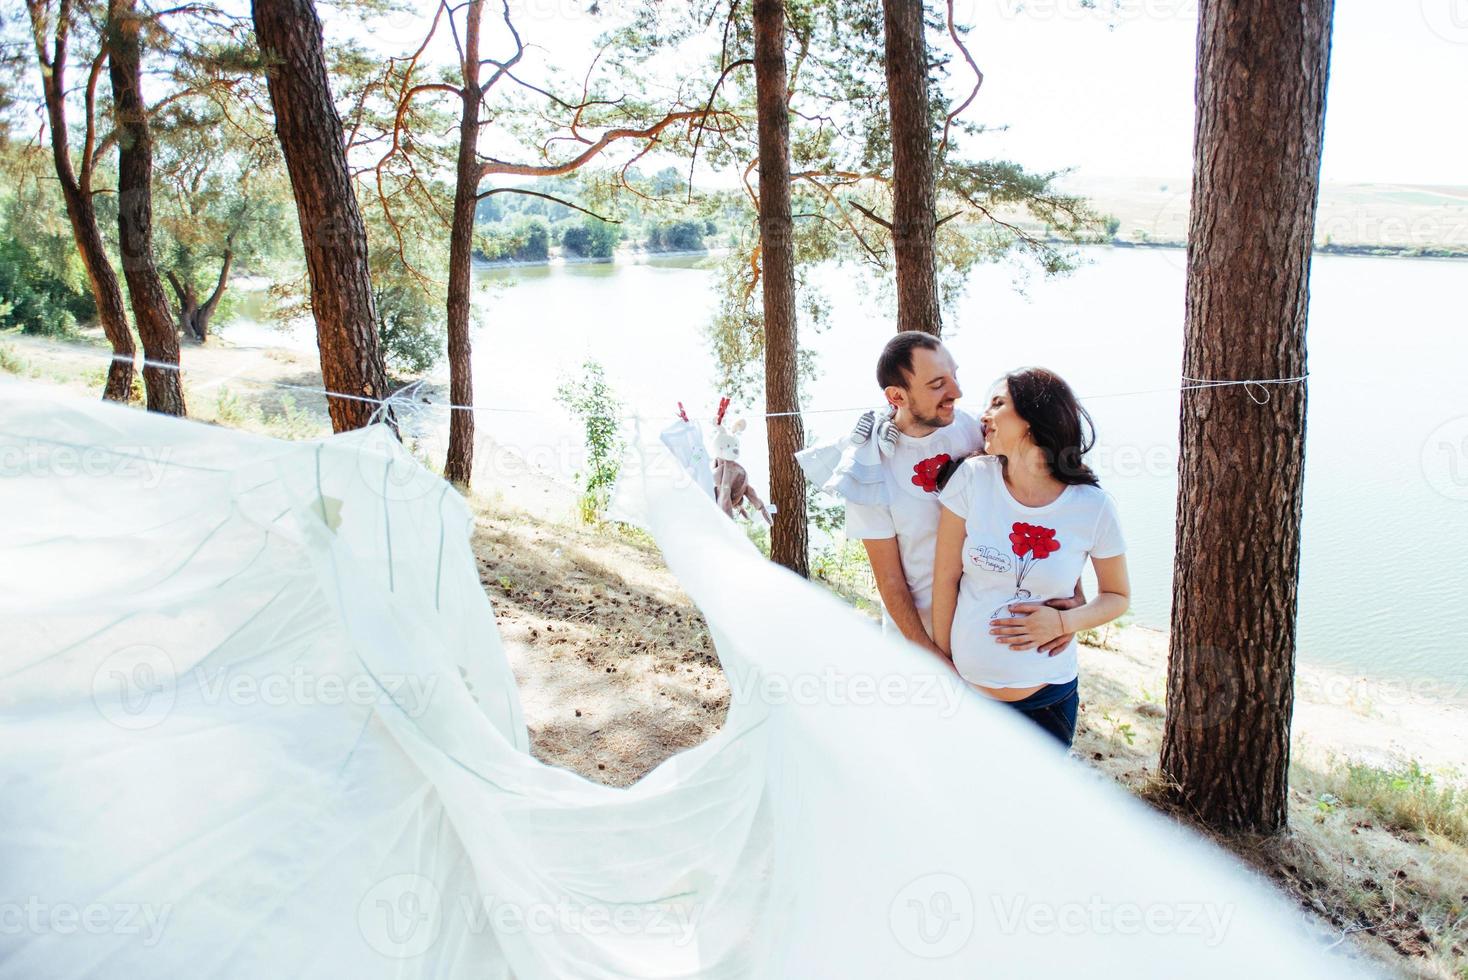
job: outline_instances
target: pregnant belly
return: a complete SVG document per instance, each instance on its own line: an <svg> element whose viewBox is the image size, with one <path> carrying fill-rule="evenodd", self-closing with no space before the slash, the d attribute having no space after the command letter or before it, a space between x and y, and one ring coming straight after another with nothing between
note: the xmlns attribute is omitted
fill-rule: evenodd
<svg viewBox="0 0 1468 980"><path fill-rule="evenodd" d="M967 684L987 697L1005 702L1022 700L1047 686L1052 680L1040 664L1031 662L1031 658L1050 659L1035 649L1015 650L990 633L990 611L1009 597L984 594L975 596L960 594L951 638L954 665Z"/></svg>
<svg viewBox="0 0 1468 980"><path fill-rule="evenodd" d="M969 682L969 686L988 697L1003 702L1013 702L1023 700L1049 685L1043 684L1031 687L1011 688L995 688Z"/></svg>

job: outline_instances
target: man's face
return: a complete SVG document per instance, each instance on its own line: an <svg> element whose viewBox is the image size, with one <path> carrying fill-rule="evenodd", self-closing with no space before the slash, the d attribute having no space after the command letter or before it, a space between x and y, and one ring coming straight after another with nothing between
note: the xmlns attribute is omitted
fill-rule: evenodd
<svg viewBox="0 0 1468 980"><path fill-rule="evenodd" d="M912 368L906 388L888 387L887 394L890 402L900 408L905 407L913 420L919 424L939 428L951 424L955 418L955 401L963 395L957 379L957 367L947 349L941 345L936 349L919 348L913 351Z"/></svg>

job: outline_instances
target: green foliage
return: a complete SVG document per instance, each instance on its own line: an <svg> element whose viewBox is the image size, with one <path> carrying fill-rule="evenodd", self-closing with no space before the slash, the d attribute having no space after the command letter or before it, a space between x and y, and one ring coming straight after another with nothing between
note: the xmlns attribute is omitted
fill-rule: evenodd
<svg viewBox="0 0 1468 980"><path fill-rule="evenodd" d="M446 310L447 248L432 196L421 199L405 194L396 200L390 222L379 198L370 197L364 210L369 244L369 264L380 340L385 360L390 371L417 374L431 369L444 352L447 331ZM419 190L426 195L437 195L439 203L450 196L447 185L433 184Z"/></svg>
<svg viewBox="0 0 1468 980"><path fill-rule="evenodd" d="M537 221L544 223L549 244L558 244L568 258L604 258L612 256L619 241L636 242L650 252L705 252L712 237L733 235L737 223L745 220L737 201L742 192L719 191L688 200L686 180L678 169L670 166L648 178L636 168L587 167L565 176L541 179L484 197L476 207L476 244L478 257L492 261L538 262L547 260L538 246ZM561 204L562 199L594 212L595 217ZM551 200L533 195L544 194L560 200Z"/></svg>
<svg viewBox="0 0 1468 980"><path fill-rule="evenodd" d="M1455 773L1445 773L1446 779L1425 769L1414 759L1406 764L1388 768L1381 768L1358 762L1346 764L1343 773L1335 773L1333 791L1341 802L1366 808L1399 829L1437 834L1461 845L1468 845L1468 792L1454 782Z"/></svg>
<svg viewBox="0 0 1468 980"><path fill-rule="evenodd" d="M718 295L719 305L705 332L715 360L719 390L737 401L759 403L763 401L764 360L765 337L761 296L752 278L750 250L754 243L746 238L730 251L719 263ZM813 263L804 263L796 266L796 291L800 329L803 335L819 334L829 327L829 307L825 296L811 279ZM808 347L797 351L797 373L801 389L815 380L819 370L814 354ZM816 229L803 229L797 225L797 242Z"/></svg>
<svg viewBox="0 0 1468 980"><path fill-rule="evenodd" d="M536 263L549 261L550 227L542 217L522 217L515 220L509 227L496 229L482 240L482 256L492 261Z"/></svg>
<svg viewBox="0 0 1468 980"><path fill-rule="evenodd" d="M1115 739L1120 738L1125 740L1129 747L1135 744L1136 733L1131 724L1115 717L1107 712L1103 712L1102 719L1110 725L1112 738Z"/></svg>
<svg viewBox="0 0 1468 980"><path fill-rule="evenodd" d="M875 582L865 547L860 540L849 540L842 537L837 542L814 553L811 557L811 573L814 578L825 582L838 594L849 599L871 604L875 590Z"/></svg>
<svg viewBox="0 0 1468 980"><path fill-rule="evenodd" d="M558 388L556 399L583 423L587 452L586 471L578 475L583 481L583 493L579 502L581 519L584 523L595 524L601 521L617 478L624 444L619 431L619 418L623 408L605 377L603 366L592 358L583 363L581 378L564 380Z"/></svg>
<svg viewBox="0 0 1468 980"><path fill-rule="evenodd" d="M29 373L30 367L29 363L14 352L10 346L0 346L0 371L15 375L24 375Z"/></svg>
<svg viewBox="0 0 1468 980"><path fill-rule="evenodd" d="M373 288L380 340L388 366L393 370L416 374L424 372L433 367L443 353L445 333L442 323L443 309L435 304L432 292L407 275L397 275L384 271L374 277Z"/></svg>
<svg viewBox="0 0 1468 980"><path fill-rule="evenodd" d="M704 222L689 220L682 220L652 226L648 231L644 246L650 251L675 252L697 252L706 251L706 245L704 240L705 226Z"/></svg>
<svg viewBox="0 0 1468 980"><path fill-rule="evenodd" d="M216 102L197 97L177 100L153 123L157 144L155 165L160 187L153 200L158 267L169 286L170 300L182 309L179 289L192 290L200 305L207 301L219 284L226 252L231 258L230 272L263 271L279 260L298 254L300 241L290 189L281 158L264 122L245 113L242 122L259 130L253 135L230 122ZM228 282L214 313L215 321L227 321L235 312Z"/></svg>
<svg viewBox="0 0 1468 980"><path fill-rule="evenodd" d="M612 257L620 237L618 225L587 216L581 223L569 226L563 231L561 244L566 255L575 257L607 259Z"/></svg>
<svg viewBox="0 0 1468 980"><path fill-rule="evenodd" d="M50 186L23 180L19 188L5 198L0 215L0 328L17 328L28 334L65 336L73 334L78 324L90 322L97 317L94 299L59 197Z"/></svg>
<svg viewBox="0 0 1468 980"><path fill-rule="evenodd" d="M307 411L298 407L289 395L282 396L275 411L246 401L222 384L217 391L215 403L215 422L222 425L264 432L278 438L297 440L315 438L321 434L322 424Z"/></svg>

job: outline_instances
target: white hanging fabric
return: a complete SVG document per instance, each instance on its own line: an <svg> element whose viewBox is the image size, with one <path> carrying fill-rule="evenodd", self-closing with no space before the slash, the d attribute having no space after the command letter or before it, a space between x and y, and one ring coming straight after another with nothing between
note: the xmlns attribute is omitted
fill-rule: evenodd
<svg viewBox="0 0 1468 980"><path fill-rule="evenodd" d="M284 442L4 382L0 395L0 978L37 977L734 978L1341 976L1350 966L1314 946L1298 913L1203 843L1056 751L1024 722L963 689L916 650L886 638L821 589L765 561L698 485L656 462L657 441L631 459L619 506L641 514L677 578L707 619L734 693L725 727L628 788L605 787L531 757L514 681L468 542L474 518L459 495L416 463L381 425L312 442Z"/></svg>
<svg viewBox="0 0 1468 980"><path fill-rule="evenodd" d="M697 422L680 418L668 425L660 434L660 440L683 470L689 473L710 498L715 498L712 463L706 448L701 428Z"/></svg>

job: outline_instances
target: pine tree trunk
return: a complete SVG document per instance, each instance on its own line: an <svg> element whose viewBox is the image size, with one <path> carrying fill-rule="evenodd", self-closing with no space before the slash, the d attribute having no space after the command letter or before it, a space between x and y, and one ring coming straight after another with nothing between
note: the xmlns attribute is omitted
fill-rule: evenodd
<svg viewBox="0 0 1468 980"><path fill-rule="evenodd" d="M1183 394L1180 434L1181 453L1167 716L1160 766L1186 808L1216 829L1274 833L1286 827L1307 387L1300 384L1194 389ZM1270 0L1204 0L1200 11L1193 197L1188 260L1184 376L1197 379L1291 378L1305 375L1308 284L1317 201L1333 0L1280 4Z"/></svg>
<svg viewBox="0 0 1468 980"><path fill-rule="evenodd" d="M146 360L143 370L148 410L179 416L187 415L179 365L179 345L167 298L153 258L151 195L152 149L150 129L142 89L140 19L136 10L136 0L110 0L106 31L109 54L109 71L118 131L118 209L119 249L134 315Z"/></svg>
<svg viewBox="0 0 1468 980"><path fill-rule="evenodd" d="M931 122L929 113L927 57L921 0L884 0L885 45L893 166L893 198L892 231L896 269L898 330L918 330L941 336L941 315L936 278L936 228L934 168Z"/></svg>
<svg viewBox="0 0 1468 980"><path fill-rule="evenodd" d="M450 376L450 402L455 405L473 404L471 345L469 329L472 289L472 246L479 176L476 151L480 129L479 40L484 0L469 0L462 71L462 105L456 181L449 250L449 279L447 293L447 348ZM449 439L444 472L445 479L468 487L472 479L475 421L472 411L451 409Z"/></svg>
<svg viewBox="0 0 1468 980"><path fill-rule="evenodd" d="M369 270L366 231L351 183L344 152L342 125L332 97L323 49L322 29L311 0L253 0L252 9L258 44L268 63L267 76L277 133L292 185L307 263L324 383L328 390L367 399L384 399L387 394L386 373L380 345ZM327 400L334 430L339 432L368 425L376 406L369 401L332 397Z"/></svg>
<svg viewBox="0 0 1468 980"><path fill-rule="evenodd" d="M753 9L759 152L759 214L765 347L765 377L771 499L776 506L771 533L771 559L802 575L808 575L808 538L804 480L793 454L804 448L803 425L799 414L773 414L798 412L797 333L794 279L793 228L790 185L788 96L784 47L786 33L782 0L755 0Z"/></svg>
<svg viewBox="0 0 1468 980"><path fill-rule="evenodd" d="M73 235L96 304L102 329L114 353L102 396L108 400L126 402L131 398L134 369L135 347L128 327L122 292L104 245L90 193L91 172L90 161L84 159L80 178L76 173L71 162L64 92L68 51L70 3L63 0L58 9L54 46L49 56L44 45L45 12L39 0L28 0L27 6L34 29L55 168Z"/></svg>

